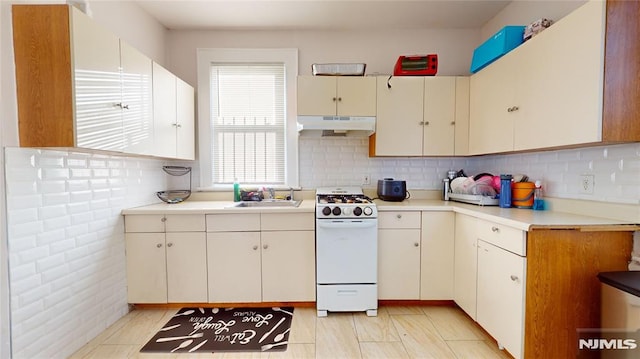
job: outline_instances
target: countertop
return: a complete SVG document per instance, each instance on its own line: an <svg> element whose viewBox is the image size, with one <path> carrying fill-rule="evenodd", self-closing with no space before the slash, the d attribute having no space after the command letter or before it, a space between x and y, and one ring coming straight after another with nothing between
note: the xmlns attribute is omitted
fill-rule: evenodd
<svg viewBox="0 0 640 359"><path fill-rule="evenodd" d="M640 297L640 271L619 271L617 272L607 272L599 273L598 276L601 282L614 287L635 296Z"/></svg>
<svg viewBox="0 0 640 359"><path fill-rule="evenodd" d="M640 226L636 223L604 218L552 211L534 211L530 209L502 208L495 206L479 206L450 201L422 199L410 199L400 202L388 202L380 200L375 201L379 212L390 211L451 211L468 215L500 224L527 231L538 229L574 229L600 231L631 231L640 230ZM233 208L234 201L187 201L176 204L161 203L122 210L123 215L142 214L211 214L234 213L313 213L315 209L315 201L311 199L304 199L299 207L267 208Z"/></svg>

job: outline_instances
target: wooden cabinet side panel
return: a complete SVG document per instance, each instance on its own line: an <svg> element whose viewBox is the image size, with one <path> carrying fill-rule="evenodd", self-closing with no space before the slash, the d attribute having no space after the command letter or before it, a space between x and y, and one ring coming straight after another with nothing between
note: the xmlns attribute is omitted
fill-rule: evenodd
<svg viewBox="0 0 640 359"><path fill-rule="evenodd" d="M636 100L640 97L640 87L638 83L640 76L640 63L638 59L640 48L640 2L623 0L607 0L604 79L603 119L603 142L640 141L640 102Z"/></svg>
<svg viewBox="0 0 640 359"><path fill-rule="evenodd" d="M525 330L525 358L569 358L577 356L577 328L600 328L600 284L596 274L606 271L626 271L632 247L632 232L582 232L575 230L533 230L528 233Z"/></svg>
<svg viewBox="0 0 640 359"><path fill-rule="evenodd" d="M72 84L69 18L69 7L65 5L32 6L28 5L14 5L12 9L13 15L13 29L14 51L17 91L19 138L21 147L52 146L50 147L74 147L74 142Z"/></svg>

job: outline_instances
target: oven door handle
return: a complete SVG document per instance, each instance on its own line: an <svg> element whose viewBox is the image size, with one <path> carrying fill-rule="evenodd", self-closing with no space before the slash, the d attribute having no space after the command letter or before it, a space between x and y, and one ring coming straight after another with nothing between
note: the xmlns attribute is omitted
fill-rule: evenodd
<svg viewBox="0 0 640 359"><path fill-rule="evenodd" d="M355 229L377 227L377 220L348 221L337 221L333 220L325 221L319 220L321 221L317 221L317 226L323 228L353 228Z"/></svg>

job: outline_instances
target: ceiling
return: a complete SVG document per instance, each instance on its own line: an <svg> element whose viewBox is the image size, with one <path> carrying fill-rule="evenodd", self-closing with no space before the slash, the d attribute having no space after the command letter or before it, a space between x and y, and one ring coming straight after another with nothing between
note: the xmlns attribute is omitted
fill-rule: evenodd
<svg viewBox="0 0 640 359"><path fill-rule="evenodd" d="M335 0L289 0L283 1L253 0L135 0L141 7L169 29L190 30L325 30L329 29L342 30L362 29L366 30L443 28L479 28L506 6L512 0Z"/></svg>

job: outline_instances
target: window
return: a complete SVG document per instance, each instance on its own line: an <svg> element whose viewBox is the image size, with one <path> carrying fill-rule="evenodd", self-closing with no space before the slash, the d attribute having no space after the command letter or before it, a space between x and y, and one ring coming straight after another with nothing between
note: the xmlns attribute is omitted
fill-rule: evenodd
<svg viewBox="0 0 640 359"><path fill-rule="evenodd" d="M198 53L198 80L199 154L202 189L228 188L236 177L242 185L267 185L277 187L298 187L297 158L297 133L294 101L297 70L297 49L200 49Z"/></svg>

